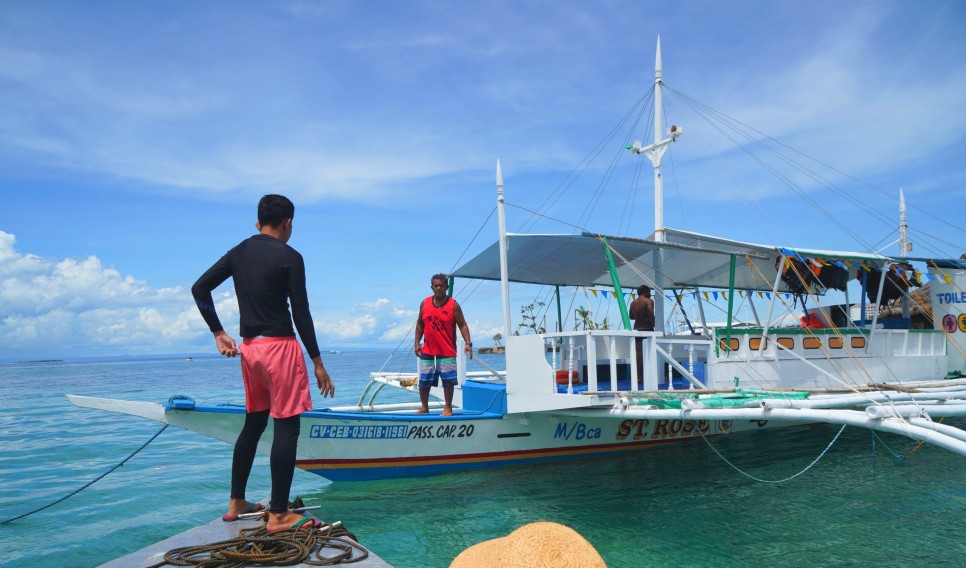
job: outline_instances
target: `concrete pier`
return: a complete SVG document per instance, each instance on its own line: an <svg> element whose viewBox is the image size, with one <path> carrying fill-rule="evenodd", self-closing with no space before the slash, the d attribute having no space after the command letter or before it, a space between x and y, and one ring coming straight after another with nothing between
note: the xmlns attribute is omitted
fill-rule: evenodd
<svg viewBox="0 0 966 568"><path fill-rule="evenodd" d="M102 567L115 568L148 567L164 561L164 554L171 550L184 547L201 545L233 539L238 536L241 529L258 527L262 523L257 520L240 520L233 522L224 522L219 518L207 524L194 528L102 565ZM370 550L368 558L359 562L353 562L350 566L361 568L393 568ZM341 553L341 550L326 547L322 550L322 554L328 556L334 556ZM308 567L308 564L297 564L301 567ZM356 551L354 558L358 556L360 552Z"/></svg>

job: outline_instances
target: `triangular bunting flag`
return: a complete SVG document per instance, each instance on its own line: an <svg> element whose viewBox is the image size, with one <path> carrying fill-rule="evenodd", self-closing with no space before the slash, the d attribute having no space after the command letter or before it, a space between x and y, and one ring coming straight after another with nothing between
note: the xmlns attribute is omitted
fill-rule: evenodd
<svg viewBox="0 0 966 568"><path fill-rule="evenodd" d="M716 301L717 301L719 293L718 291L713 291L712 294L715 300Z"/></svg>
<svg viewBox="0 0 966 568"><path fill-rule="evenodd" d="M608 297L608 292L606 291L601 291L601 293L605 299Z"/></svg>
<svg viewBox="0 0 966 568"><path fill-rule="evenodd" d="M951 279L949 275L945 274L944 273L943 278L946 284L950 284L951 286Z"/></svg>
<svg viewBox="0 0 966 568"><path fill-rule="evenodd" d="M709 299L709 295L707 291L704 291L703 293L702 291L705 301L708 301Z"/></svg>
<svg viewBox="0 0 966 568"><path fill-rule="evenodd" d="M596 297L597 297L598 293L596 289L591 289L592 294Z"/></svg>

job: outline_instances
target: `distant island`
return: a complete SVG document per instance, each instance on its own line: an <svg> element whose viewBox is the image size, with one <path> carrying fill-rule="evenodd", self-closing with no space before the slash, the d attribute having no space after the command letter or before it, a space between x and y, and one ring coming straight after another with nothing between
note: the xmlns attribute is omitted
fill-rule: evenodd
<svg viewBox="0 0 966 568"><path fill-rule="evenodd" d="M485 346L478 348L477 353L482 354L505 354L505 346L499 345L497 346Z"/></svg>

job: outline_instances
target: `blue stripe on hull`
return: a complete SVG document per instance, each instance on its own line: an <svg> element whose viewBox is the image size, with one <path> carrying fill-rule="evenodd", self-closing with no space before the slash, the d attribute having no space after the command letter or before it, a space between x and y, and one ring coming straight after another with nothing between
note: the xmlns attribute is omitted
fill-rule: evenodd
<svg viewBox="0 0 966 568"><path fill-rule="evenodd" d="M590 458L596 458L627 453L629 451L637 451L667 444L694 440L694 438L645 444L629 444L619 448L594 452L559 455L547 455L506 459L471 461L460 461L466 458L454 456L453 461L433 464L366 467L344 467L328 468L324 467L304 468L308 472L316 474L332 481L363 481L409 477L423 477L460 471L476 470L519 465L556 462Z"/></svg>

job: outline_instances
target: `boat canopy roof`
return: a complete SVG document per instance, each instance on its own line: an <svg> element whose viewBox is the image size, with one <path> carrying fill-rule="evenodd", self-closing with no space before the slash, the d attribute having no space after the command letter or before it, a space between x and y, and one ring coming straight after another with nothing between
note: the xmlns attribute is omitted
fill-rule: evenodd
<svg viewBox="0 0 966 568"><path fill-rule="evenodd" d="M892 258L874 254L782 247L748 243L674 229L666 229L666 242L653 241L653 234L647 239L641 239L586 233L570 235L551 234L535 235L507 234L509 280L513 282L560 286L613 287L603 243L609 243L621 286L629 289L644 285L665 289L702 287L729 289L731 255L736 257L734 289L749 290L772 290L777 274L776 262L781 255L828 262L846 267L863 265L880 267ZM451 276L463 278L490 280L500 280L499 242L496 242L457 269ZM654 269L655 261L659 256L663 264L660 281ZM785 283L780 281L778 290L787 291Z"/></svg>

